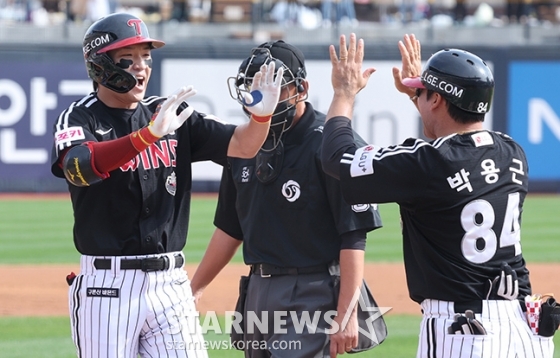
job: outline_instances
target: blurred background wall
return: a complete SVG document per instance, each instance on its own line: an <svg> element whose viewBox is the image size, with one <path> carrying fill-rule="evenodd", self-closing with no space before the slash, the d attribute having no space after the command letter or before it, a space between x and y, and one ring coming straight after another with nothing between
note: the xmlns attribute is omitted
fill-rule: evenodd
<svg viewBox="0 0 560 358"><path fill-rule="evenodd" d="M560 71L560 29L557 1L525 0L506 1L502 0L398 0L356 1L182 0L0 0L0 192L51 192L66 191L66 183L50 175L50 154L52 143L52 125L63 109L92 90L91 82L87 77L81 51L82 38L88 26L97 18L113 11L128 11L144 19L148 25L151 36L166 41L166 47L153 52L154 68L148 94L168 95L179 86L193 84L198 91L191 103L198 111L214 114L227 122L240 123L247 120L238 104L229 95L227 78L236 75L238 66L256 45L268 40L283 39L301 48L307 59L308 78L311 84L309 101L319 110L326 111L332 97L328 45L337 44L339 35L354 32L366 42L366 65L377 69L366 89L360 93L356 106L354 127L367 141L380 145L396 144L408 137L422 137L420 121L415 108L408 99L394 89L390 67L401 66L397 43L405 33L414 33L421 41L424 60L442 47L458 47L477 53L493 67L496 83L494 102L485 124L487 128L508 133L525 148L529 159L532 192L560 192L560 102L556 96ZM194 191L216 191L221 169L211 163L197 163L194 172Z"/></svg>

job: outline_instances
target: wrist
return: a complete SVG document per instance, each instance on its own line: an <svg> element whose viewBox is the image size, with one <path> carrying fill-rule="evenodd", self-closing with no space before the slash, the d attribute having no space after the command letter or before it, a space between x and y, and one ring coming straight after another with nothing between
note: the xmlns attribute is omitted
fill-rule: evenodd
<svg viewBox="0 0 560 358"><path fill-rule="evenodd" d="M160 135L155 133L158 131L155 131L153 125L153 121L150 121L149 125L148 126L141 129L141 130L146 129L148 133L147 132L147 136L150 136L155 138L158 139L164 136L165 135Z"/></svg>
<svg viewBox="0 0 560 358"><path fill-rule="evenodd" d="M271 120L272 116L273 115L263 116L258 116L254 114L251 114L251 119L255 121L255 122L262 123L267 123Z"/></svg>
<svg viewBox="0 0 560 358"><path fill-rule="evenodd" d="M160 137L155 136L148 126L134 132L130 136L131 142L135 149L141 152L147 148L152 144L159 140Z"/></svg>

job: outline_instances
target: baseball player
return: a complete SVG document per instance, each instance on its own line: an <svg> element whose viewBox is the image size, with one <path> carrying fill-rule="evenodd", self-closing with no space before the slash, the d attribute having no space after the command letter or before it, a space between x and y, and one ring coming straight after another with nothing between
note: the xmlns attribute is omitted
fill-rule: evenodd
<svg viewBox="0 0 560 358"><path fill-rule="evenodd" d="M243 259L251 268L244 310L260 317L269 313L267 328L244 329L245 357L333 357L351 350L358 342L356 307L351 305L353 295L362 283L364 254L367 232L382 226L376 205L349 205L344 202L338 182L322 172L319 154L325 115L315 110L307 100L310 85L307 80L303 53L295 47L282 41L263 43L242 63L237 76L232 78L235 98L242 98L242 93L251 86L256 71L262 63L276 63L276 68L284 68L283 84L279 103L274 113L268 138L256 157L251 159L228 158L228 166L224 168L214 223L217 227L204 257L192 279L192 286L195 297L200 298L204 289L227 263L243 242ZM339 311L335 321L344 328L329 336L324 330L330 328L328 320L321 314L315 332L297 332L296 325L289 312L297 313L300 318L304 314L324 313L330 311ZM341 284L338 306L328 265L335 260L340 260ZM288 312L285 323L274 319L273 312ZM348 325L341 324L346 312L352 312L352 318ZM285 346L281 342L299 342L298 346ZM286 333L276 328L285 327Z"/></svg>
<svg viewBox="0 0 560 358"><path fill-rule="evenodd" d="M351 205L362 202L399 203L402 222L404 261L410 298L420 304L423 312L417 357L553 357L553 339L532 334L520 303L531 291L529 276L522 253L520 227L523 202L528 190L528 166L524 151L513 139L504 134L483 129L483 120L490 107L494 89L493 75L486 63L474 54L458 49L445 49L432 54L421 73L420 44L412 34L399 43L402 59L402 70L395 68L393 72L397 89L409 95L420 113L425 135L431 140L407 139L402 144L385 147L354 145L351 135L352 106L356 95L366 84L374 69L361 70L364 53L364 43L352 34L347 48L345 36L341 36L339 55L332 45L330 51L334 97L328 112L324 131L322 161L325 171L340 179L344 197Z"/></svg>
<svg viewBox="0 0 560 358"><path fill-rule="evenodd" d="M66 178L74 210L74 243L81 255L81 273L76 277L68 276L72 335L79 357L178 357L206 357L202 336L195 315L195 307L184 264L183 248L187 237L191 190L191 163L202 160L225 161L226 157L254 157L268 133L270 119L279 98L282 68L274 81L274 65L261 67L255 78L252 94L244 96L251 116L249 122L237 127L225 124L193 109L184 101L197 92L191 87L183 87L169 97L144 97L150 77L152 64L151 50L162 47L165 43L151 38L143 21L129 14L117 13L100 19L90 26L84 37L83 50L88 75L93 80L94 92L73 103L61 113L54 125L54 142L52 156L52 172L56 177Z"/></svg>

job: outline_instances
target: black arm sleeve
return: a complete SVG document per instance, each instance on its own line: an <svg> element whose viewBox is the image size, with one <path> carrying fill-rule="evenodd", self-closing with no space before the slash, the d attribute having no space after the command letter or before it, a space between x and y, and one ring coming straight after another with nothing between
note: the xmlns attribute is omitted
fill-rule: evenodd
<svg viewBox="0 0 560 358"><path fill-rule="evenodd" d="M340 178L340 161L344 153L349 152L351 148L355 148L354 138L350 120L345 117L335 117L326 122L323 133L321 161L323 169L327 174L338 179Z"/></svg>
<svg viewBox="0 0 560 358"><path fill-rule="evenodd" d="M341 249L346 249L363 250L365 251L366 244L367 230L356 230L341 235L342 242L341 243Z"/></svg>

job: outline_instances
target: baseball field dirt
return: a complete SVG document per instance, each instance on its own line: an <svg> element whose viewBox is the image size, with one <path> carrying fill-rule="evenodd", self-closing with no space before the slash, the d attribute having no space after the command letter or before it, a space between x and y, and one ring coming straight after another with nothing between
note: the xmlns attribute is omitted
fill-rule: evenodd
<svg viewBox="0 0 560 358"><path fill-rule="evenodd" d="M0 265L0 316L63 316L68 315L68 308L67 297L68 287L65 280L66 275L72 271L78 273L79 265L42 265L38 266L24 265ZM419 306L410 300L407 292L403 264L375 264L366 264L365 271L365 277L379 306L392 307L388 314L420 314ZM245 265L237 264L227 266L214 281L207 288L198 308L202 313L211 310L221 313L234 310L238 290L237 286L239 277L247 273L248 269ZM534 293L554 293L560 297L560 281L554 273L560 272L560 264L528 264ZM187 265L187 271L191 276L196 269L196 265Z"/></svg>

